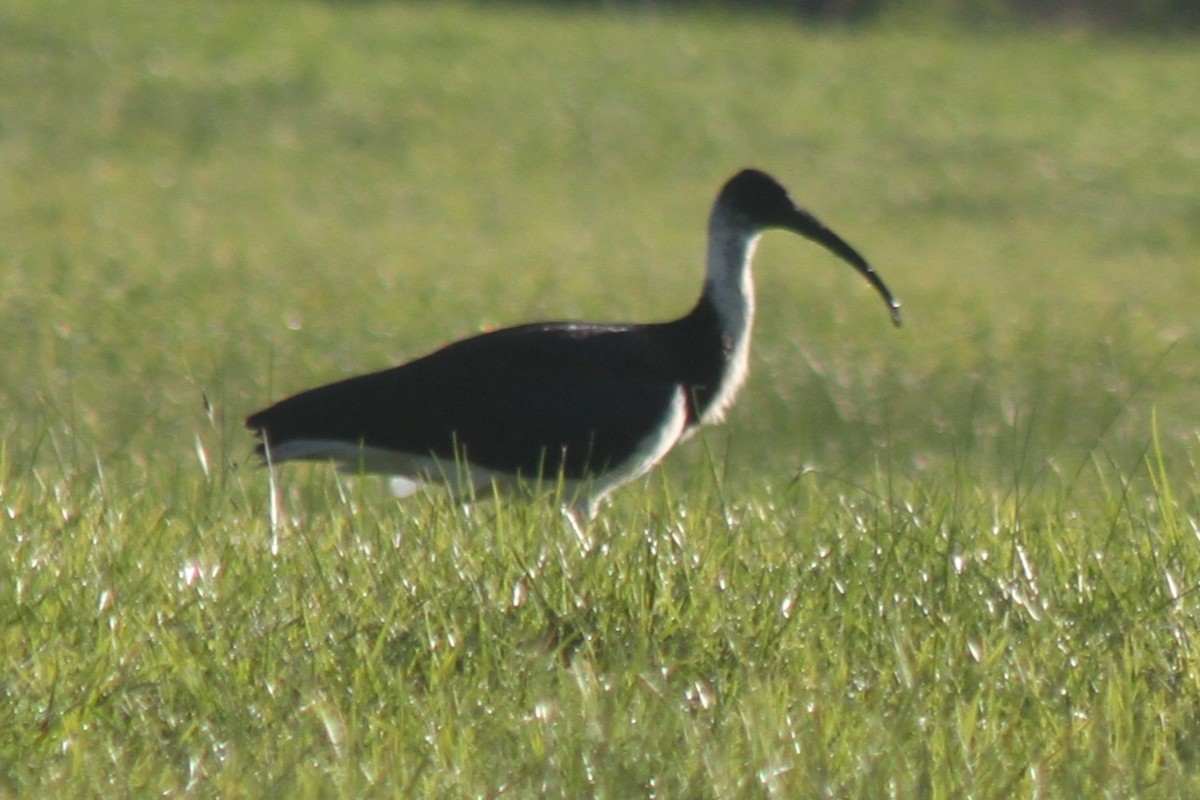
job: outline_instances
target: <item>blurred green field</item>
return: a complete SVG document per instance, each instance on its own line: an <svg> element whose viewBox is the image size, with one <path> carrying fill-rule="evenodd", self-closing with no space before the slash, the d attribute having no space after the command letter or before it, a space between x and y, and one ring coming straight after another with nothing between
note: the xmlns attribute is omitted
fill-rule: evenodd
<svg viewBox="0 0 1200 800"><path fill-rule="evenodd" d="M1194 41L900 26L806 30L786 16L551 10L522 4L9 2L0 8L0 720L0 795L880 797L1190 796L1200 789L1200 681L1194 640L1200 579L1200 342L1200 55ZM272 519L267 472L253 469L243 415L296 389L403 360L485 327L543 318L651 320L685 312L700 289L706 212L722 180L750 164L766 169L871 259L904 303L906 327L894 331L870 287L824 252L782 233L766 237L756 263L759 309L749 384L726 424L682 448L644 482L619 491L594 528L598 547L584 552L548 502L457 508L436 492L398 504L377 481L341 480L319 465L279 471L280 517Z"/></svg>

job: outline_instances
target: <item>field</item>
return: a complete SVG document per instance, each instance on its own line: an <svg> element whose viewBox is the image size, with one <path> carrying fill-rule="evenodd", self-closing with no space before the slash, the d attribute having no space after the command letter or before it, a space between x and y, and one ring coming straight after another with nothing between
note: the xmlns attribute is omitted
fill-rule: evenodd
<svg viewBox="0 0 1200 800"><path fill-rule="evenodd" d="M501 4L9 0L0 14L0 796L439 797L1187 797L1200 793L1200 424L1200 80L1197 43L1069 31L970 31L914 22L806 30L785 16L573 9ZM861 278L810 244L778 232L765 237L755 268L759 305L749 384L726 424L690 441L646 479L617 492L580 542L550 500L457 505L436 490L399 503L380 480L338 476L322 465L258 470L241 419L271 399L323 381L396 363L478 329L541 318L661 320L686 311L700 289L705 214L721 181L748 164L765 168L872 260L905 305L899 331Z"/></svg>

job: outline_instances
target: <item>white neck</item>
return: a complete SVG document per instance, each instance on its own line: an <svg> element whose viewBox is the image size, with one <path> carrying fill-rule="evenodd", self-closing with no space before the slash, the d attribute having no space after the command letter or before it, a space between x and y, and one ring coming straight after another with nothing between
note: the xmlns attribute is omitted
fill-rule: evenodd
<svg viewBox="0 0 1200 800"><path fill-rule="evenodd" d="M710 220L706 278L704 294L716 311L729 359L712 404L701 420L703 424L720 421L744 382L748 371L748 352L755 302L751 271L751 263L761 232L733 219L719 207L714 210Z"/></svg>

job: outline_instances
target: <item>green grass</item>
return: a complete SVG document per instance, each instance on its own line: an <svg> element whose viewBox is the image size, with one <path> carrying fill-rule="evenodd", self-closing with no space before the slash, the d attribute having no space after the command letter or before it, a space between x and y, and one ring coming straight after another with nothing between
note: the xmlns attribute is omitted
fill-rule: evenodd
<svg viewBox="0 0 1200 800"><path fill-rule="evenodd" d="M523 4L11 2L0 17L0 709L0 796L854 797L1191 796L1200 790L1200 681L1195 642L1200 574L1197 298L1200 294L1200 61L1193 42L893 28L802 30L785 17L547 11ZM686 445L646 481L619 491L590 531L596 547L585 551L548 501L457 507L436 492L397 503L378 481L339 478L322 466L279 470L274 514L267 472L253 469L242 416L284 392L402 360L481 327L546 317L652 320L683 312L699 289L705 213L721 180L750 163L767 169L872 259L904 303L907 326L897 332L864 282L810 245L777 233L764 242L755 271L761 299L750 383L727 424Z"/></svg>

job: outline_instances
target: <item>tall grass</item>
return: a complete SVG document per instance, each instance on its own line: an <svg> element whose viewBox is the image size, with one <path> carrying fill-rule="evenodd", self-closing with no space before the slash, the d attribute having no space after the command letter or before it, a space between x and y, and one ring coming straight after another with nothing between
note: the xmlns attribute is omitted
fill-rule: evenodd
<svg viewBox="0 0 1200 800"><path fill-rule="evenodd" d="M948 35L933 30L808 31L769 17L414 4L17 2L0 9L0 322L0 653L0 793L17 796L133 794L479 796L1187 796L1196 790L1198 688L1192 641L1199 579L1196 424L1200 145L1194 47L1076 36ZM765 240L756 269L760 308L749 385L726 426L704 432L643 483L619 491L581 543L550 502L456 506L436 491L398 504L380 484L303 466L275 474L252 468L243 415L285 392L413 356L474 329L535 318L655 319L685 311L699 289L705 213L721 179L750 163L765 168L870 257L905 303L906 328L893 332L870 289L819 251L779 234Z"/></svg>

